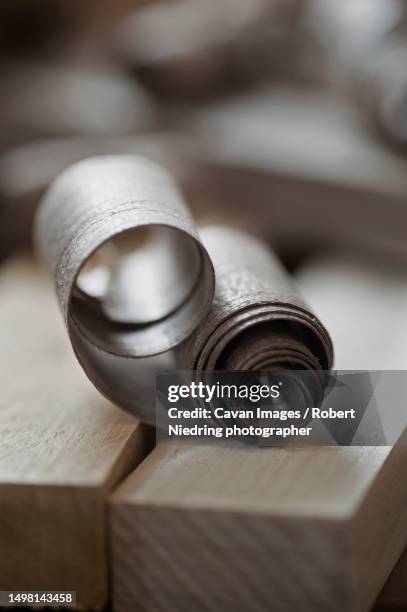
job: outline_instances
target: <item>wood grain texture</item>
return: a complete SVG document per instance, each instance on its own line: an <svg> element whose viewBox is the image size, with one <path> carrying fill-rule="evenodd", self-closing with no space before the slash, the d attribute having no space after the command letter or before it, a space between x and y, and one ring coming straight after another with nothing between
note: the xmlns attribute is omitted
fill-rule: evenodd
<svg viewBox="0 0 407 612"><path fill-rule="evenodd" d="M146 432L135 420L116 409L96 392L83 374L72 353L49 281L31 260L20 259L11 262L0 271L0 322L1 330L0 361L1 383L0 418L0 589L28 589L76 590L79 608L98 609L106 604L108 587L107 546L105 534L105 498L114 485L130 471L145 454Z"/></svg>
<svg viewBox="0 0 407 612"><path fill-rule="evenodd" d="M113 496L111 508L113 558L113 593L114 609L119 612L127 610L227 610L325 611L368 610L405 545L407 537L407 491L397 484L405 471L407 458L405 449L374 448L266 449L230 448L164 444L158 447L142 465L119 488Z"/></svg>
<svg viewBox="0 0 407 612"><path fill-rule="evenodd" d="M332 333L335 346L337 368L347 369L360 368L383 369L407 369L407 360L405 320L405 310L407 303L407 275L404 267L392 264L390 269L389 262L370 259L362 256L355 258L336 251L323 259L310 262L300 270L298 277L301 287L312 304L317 305L318 312ZM407 609L407 552L405 551L392 572L379 597L376 610L382 612ZM348 334L349 324L352 318L358 322ZM406 477L399 483L402 487ZM347 299L348 294L352 296L351 300ZM377 326L378 321L384 322Z"/></svg>
<svg viewBox="0 0 407 612"><path fill-rule="evenodd" d="M178 348L181 356L179 369L188 368L200 370L233 369L256 369L256 363L262 362L264 369L276 364L276 360L284 364L290 359L300 368L328 370L332 367L333 351L329 334L314 314L309 309L287 271L267 245L248 234L226 226L213 226L201 227L200 235L214 265L216 284L214 299L204 321L183 345ZM261 327L263 333L277 321L283 325L293 324L295 331L286 341L285 348L275 340L264 351L254 340L253 329ZM241 339L233 365L228 361L231 357L231 344L242 334L247 333L251 330L251 339L247 348Z"/></svg>
<svg viewBox="0 0 407 612"><path fill-rule="evenodd" d="M40 205L34 225L38 248L51 274L73 348L83 368L96 387L113 402L145 422L154 424L154 395L156 364L172 360L171 351L192 334L203 320L211 306L215 285L215 276L212 263L187 205L172 176L158 165L146 159L130 155L109 155L83 160L65 170L51 185ZM121 239L128 239L129 250L127 259L119 250L116 264L106 264L107 286L100 288L97 299L79 288L78 277L105 246ZM112 269L123 263L116 275ZM140 297L143 313L139 319ZM118 322L132 323L118 326Z"/></svg>
<svg viewBox="0 0 407 612"><path fill-rule="evenodd" d="M406 443L396 447L367 447L272 449L162 444L118 489L111 499L111 528L113 563L113 599L115 612L131 609L180 612L190 610L221 611L332 612L368 612L407 543L407 491L404 485L407 462ZM351 352L347 366L346 355L339 346L340 367L364 367L371 367L374 351L392 352L394 345L383 340L380 346L372 348L372 326L363 323L372 300L382 298L381 305L375 304L378 326L388 315L390 330L402 323L403 276L380 270L373 261L368 274L365 263L344 261L339 257L310 265L298 275L301 288L323 321L327 321L335 341L346 332ZM355 358L350 339L354 333L359 350ZM393 290L386 299L386 287ZM332 314L334 305L339 316ZM381 368L386 366L382 355Z"/></svg>

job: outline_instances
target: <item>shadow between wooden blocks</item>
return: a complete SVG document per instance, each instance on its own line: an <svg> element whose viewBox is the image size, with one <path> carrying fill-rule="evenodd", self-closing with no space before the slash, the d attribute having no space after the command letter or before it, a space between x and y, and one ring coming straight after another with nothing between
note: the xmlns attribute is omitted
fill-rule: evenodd
<svg viewBox="0 0 407 612"><path fill-rule="evenodd" d="M402 612L407 609L407 550L405 550L391 574L382 591L378 599L378 612L391 612L392 610Z"/></svg>

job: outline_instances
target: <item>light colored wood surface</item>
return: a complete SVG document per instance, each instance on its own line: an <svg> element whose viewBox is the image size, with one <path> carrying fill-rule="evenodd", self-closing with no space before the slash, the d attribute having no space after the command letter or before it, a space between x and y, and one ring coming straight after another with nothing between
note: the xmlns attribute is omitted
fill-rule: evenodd
<svg viewBox="0 0 407 612"><path fill-rule="evenodd" d="M114 610L120 612L131 609L176 611L191 610L263 610L315 612L326 611L369 610L407 541L407 491L398 485L406 470L407 458L404 447L391 451L387 448L260 449L181 446L165 444L156 449L144 463L119 487L112 499L113 594Z"/></svg>
<svg viewBox="0 0 407 612"><path fill-rule="evenodd" d="M28 259L18 259L0 268L0 371L1 385L0 410L0 590L77 590L78 606L90 609L100 608L106 603L108 583L107 568L107 544L105 534L105 498L114 485L132 469L146 452L145 430L134 419L115 408L92 387L76 361L69 343L49 279Z"/></svg>
<svg viewBox="0 0 407 612"><path fill-rule="evenodd" d="M118 489L111 499L114 611L121 612L131 609L181 612L189 610L221 611L332 612L361 612L369 610L407 543L407 490L404 484L407 465L407 449L405 444L395 447L371 447L269 449L161 444ZM339 349L340 367L372 367L373 350L387 351L388 367L392 366L394 344L387 343L384 335L380 348L371 346L372 326L363 323L372 307L380 327L386 315L392 339L402 320L403 283L400 277L389 279L390 270L380 270L372 263L369 275L363 262L352 261L345 266L340 259L311 264L297 277L307 297L314 296L312 304L335 338L359 348L356 356ZM371 301L379 298L382 292L381 307ZM385 296L386 289L393 288L391 295ZM351 279L345 292L345 278Z"/></svg>
<svg viewBox="0 0 407 612"><path fill-rule="evenodd" d="M407 305L407 276L405 267L376 260L372 261L362 257L354 258L337 252L317 261L312 261L299 272L299 281L309 302L316 305L328 329L332 330L336 353L336 363L338 368L407 369L407 333L405 325L405 313ZM388 579L378 600L378 610L394 607L399 610L407 610L407 551L405 551ZM359 324L352 326L352 334L349 333L349 322L353 318ZM351 295L352 299L345 299L346 295ZM405 483L405 476L400 485Z"/></svg>
<svg viewBox="0 0 407 612"><path fill-rule="evenodd" d="M309 302L316 305L325 323L332 332L336 353L336 363L338 368L407 369L407 333L405 323L405 313L407 305L407 276L405 267L376 260L372 261L362 257L356 259L338 252L318 261L312 261L299 272L299 281ZM378 611L393 608L400 610L407 610L407 551L405 551L388 579L378 600ZM352 317L357 323L349 334L349 323ZM405 481L405 477L400 482L401 487ZM346 299L346 295L353 298Z"/></svg>
<svg viewBox="0 0 407 612"><path fill-rule="evenodd" d="M339 251L334 251L320 258L308 262L296 273L302 295L321 319L331 334L335 350L335 368L345 370L349 369L392 370L407 369L407 330L405 322L405 315L407 307L407 272L405 266L384 258L372 257L352 256Z"/></svg>

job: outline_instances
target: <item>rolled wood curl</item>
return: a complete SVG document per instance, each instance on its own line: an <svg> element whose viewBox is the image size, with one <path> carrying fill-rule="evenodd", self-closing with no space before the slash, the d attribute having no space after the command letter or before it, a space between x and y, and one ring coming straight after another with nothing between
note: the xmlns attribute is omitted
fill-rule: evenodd
<svg viewBox="0 0 407 612"><path fill-rule="evenodd" d="M215 299L204 323L180 348L179 360L185 368L201 371L224 370L237 370L236 384L244 384L252 378L249 371L294 370L291 376L302 389L301 394L304 405L318 405L322 398L327 380L327 372L333 365L333 348L328 332L302 299L295 284L272 251L263 243L245 232L224 226L211 226L201 229L200 234L214 265L216 277ZM304 372L297 377L297 371Z"/></svg>
<svg viewBox="0 0 407 612"><path fill-rule="evenodd" d="M158 371L172 369L211 370L220 369L270 369L286 367L312 371L322 389L324 372L332 366L332 344L324 327L303 302L288 275L271 251L262 243L243 232L222 226L205 227L199 233L172 178L158 166L141 158L116 156L89 159L70 167L53 183L40 206L36 222L36 240L55 280L56 290L73 348L86 373L98 389L117 405L148 422L155 423L154 404L155 376ZM110 242L119 240L123 252L107 266L96 265Z"/></svg>
<svg viewBox="0 0 407 612"><path fill-rule="evenodd" d="M333 360L333 347L327 331L301 298L297 288L274 254L260 241L242 231L222 226L203 227L200 234L214 265L216 276L216 287L214 301L204 323L182 349L187 357L189 367L200 370L213 369L255 369L286 365L299 368L330 370Z"/></svg>
<svg viewBox="0 0 407 612"><path fill-rule="evenodd" d="M36 241L55 281L58 298L69 333L75 328L100 350L127 357L144 357L167 351L191 334L206 313L212 301L214 278L212 264L200 240L193 220L171 176L158 166L146 160L130 156L91 158L73 165L59 176L49 189L40 207L36 222ZM171 298L166 313L164 303L162 312L149 314L148 309L131 321L119 312L108 313L103 290L99 300L77 285L84 267L103 245L118 236L127 240L129 246L140 243L140 236L135 230L159 231L160 242L167 241L174 257L188 257L194 265L186 269L190 277L190 285L179 298ZM168 300L168 295L160 295L161 301ZM156 267L166 261L161 256ZM163 287L168 289L168 283L163 278ZM139 293L144 292L145 287L138 287ZM138 249L144 258L143 246ZM151 283L154 278L142 279ZM153 270L158 277L160 269ZM151 263L146 257L144 264Z"/></svg>

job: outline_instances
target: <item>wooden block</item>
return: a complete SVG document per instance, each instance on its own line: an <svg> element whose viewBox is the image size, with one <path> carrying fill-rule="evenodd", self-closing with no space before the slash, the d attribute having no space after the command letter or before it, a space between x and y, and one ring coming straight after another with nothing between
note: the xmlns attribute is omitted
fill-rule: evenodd
<svg viewBox="0 0 407 612"><path fill-rule="evenodd" d="M401 557L385 585L378 599L378 609L383 610L391 610L402 612L407 609L407 549Z"/></svg>
<svg viewBox="0 0 407 612"><path fill-rule="evenodd" d="M345 369L396 369L407 368L406 332L404 316L407 300L407 276L404 266L389 265L389 262L363 257L351 257L342 253L332 253L326 258L309 262L298 274L298 279L310 305L314 304L327 327L332 330L335 347L337 367ZM405 551L392 572L379 597L374 612L387 612L407 609L407 551ZM348 333L350 320L356 321L352 327L352 333ZM345 299L350 295L352 299ZM379 320L381 324L375 326Z"/></svg>
<svg viewBox="0 0 407 612"><path fill-rule="evenodd" d="M113 562L113 604L116 612L132 609L178 611L190 610L255 611L368 611L407 541L407 490L399 484L405 475L407 456L405 448L369 447L302 449L259 449L163 444L119 487L112 499L111 511Z"/></svg>
<svg viewBox="0 0 407 612"><path fill-rule="evenodd" d="M329 447L286 449L269 449L161 444L147 459L115 492L111 501L111 529L113 564L113 600L115 612L123 612L130 609L181 612L189 610L221 611L332 612L363 612L369 610L407 543L407 490L404 485L407 465L407 447L403 444L395 447ZM364 264L337 259L308 266L299 276L300 284L323 320L329 319L329 329L335 339L344 334L353 352L352 337L354 333L360 346L357 356L360 368L372 366L367 360L373 351L397 350L393 343L389 347L385 335L374 349L369 338L373 333L372 326L362 324L382 286L382 303L374 305L377 325L390 324L390 330L399 329L404 317L402 305L403 289L402 274L379 269L373 262L369 274ZM341 350L341 367L346 368L346 354ZM342 317L332 315L333 302ZM344 278L350 279L344 290ZM385 288L391 291L386 300Z"/></svg>
<svg viewBox="0 0 407 612"><path fill-rule="evenodd" d="M405 323L405 314L407 306L407 275L405 266L386 258L351 255L342 251L328 253L305 264L297 273L297 277L302 295L330 332L335 350L335 367L340 370L394 370L407 369L407 331Z"/></svg>
<svg viewBox="0 0 407 612"><path fill-rule="evenodd" d="M0 424L0 590L77 590L78 608L99 609L106 604L108 593L107 544L105 530L105 499L110 490L139 462L146 452L146 431L132 418L114 407L98 393L86 379L72 352L49 280L30 260L20 259L9 263L0 270L0 375L1 379Z"/></svg>

